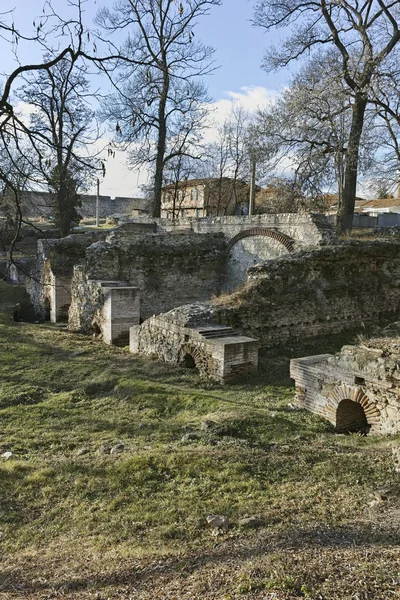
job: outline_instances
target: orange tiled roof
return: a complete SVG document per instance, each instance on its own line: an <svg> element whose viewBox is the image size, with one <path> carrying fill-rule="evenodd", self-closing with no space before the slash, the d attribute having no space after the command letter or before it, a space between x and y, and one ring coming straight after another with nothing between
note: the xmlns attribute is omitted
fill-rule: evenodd
<svg viewBox="0 0 400 600"><path fill-rule="evenodd" d="M387 208L395 206L400 206L400 198L382 198L384 199L379 199L367 200L363 203L359 206L364 209L367 208Z"/></svg>

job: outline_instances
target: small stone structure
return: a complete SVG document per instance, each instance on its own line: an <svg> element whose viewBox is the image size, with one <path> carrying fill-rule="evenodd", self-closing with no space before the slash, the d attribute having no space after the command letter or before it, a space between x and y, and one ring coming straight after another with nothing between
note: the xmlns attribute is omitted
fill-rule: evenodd
<svg viewBox="0 0 400 600"><path fill-rule="evenodd" d="M218 325L213 322L212 312L199 305L189 305L149 319L140 326L132 327L130 333L130 349L132 353L138 353L150 356L156 356L165 362L198 369L202 375L223 383L257 370L258 362L258 344L257 340L240 335L231 328Z"/></svg>
<svg viewBox="0 0 400 600"><path fill-rule="evenodd" d="M296 389L296 401L299 406L329 420L339 432L358 431L375 434L400 434L400 338L394 339L381 338L367 342L368 345L346 346L336 355L323 355L292 359L290 368L291 376L295 381Z"/></svg>
<svg viewBox="0 0 400 600"><path fill-rule="evenodd" d="M76 234L60 239L38 240L36 260L31 269L26 285L34 311L39 318L49 319L53 322L64 321L68 320L68 312L71 300L71 282L74 265L84 258L87 247L106 235L102 232L88 232L83 234Z"/></svg>
<svg viewBox="0 0 400 600"><path fill-rule="evenodd" d="M99 281L94 283L98 285L99 309L92 322L92 327L98 327L104 342L108 344L121 345L128 345L129 341L129 330L132 325L139 325L140 321L140 289L129 286L123 282L111 282Z"/></svg>

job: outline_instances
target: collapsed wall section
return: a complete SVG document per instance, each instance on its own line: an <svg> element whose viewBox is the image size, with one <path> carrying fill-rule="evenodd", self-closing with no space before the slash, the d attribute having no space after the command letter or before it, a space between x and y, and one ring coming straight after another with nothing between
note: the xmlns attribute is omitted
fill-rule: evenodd
<svg viewBox="0 0 400 600"><path fill-rule="evenodd" d="M336 333L361 327L398 314L400 307L400 243L396 241L377 241L373 242L348 242L328 247L289 254L248 269L249 280L245 288L228 296L222 297L214 303L218 321L252 337L259 338L262 347L269 347L316 336Z"/></svg>
<svg viewBox="0 0 400 600"><path fill-rule="evenodd" d="M36 258L30 270L30 275L26 282L26 287L36 314L39 318L50 319L54 322L67 319L69 306L71 301L71 283L74 265L83 260L87 247L97 240L106 237L104 232L88 232L81 234L74 234L61 239L48 239L38 240Z"/></svg>
<svg viewBox="0 0 400 600"><path fill-rule="evenodd" d="M69 316L69 326L71 330L89 332L93 332L93 322L103 300L96 281L118 281L140 289L141 315L142 319L162 313L182 304L210 299L212 295L220 292L227 255L226 243L222 234L197 235L193 233L171 234L140 233L127 235L127 228L121 228L121 232L115 231L108 241L95 243L87 249L84 261L75 268L72 286L72 298Z"/></svg>

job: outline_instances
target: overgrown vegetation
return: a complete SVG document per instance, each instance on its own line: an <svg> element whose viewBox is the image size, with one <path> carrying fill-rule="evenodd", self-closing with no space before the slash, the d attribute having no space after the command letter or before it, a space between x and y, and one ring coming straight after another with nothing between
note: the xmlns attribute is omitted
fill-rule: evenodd
<svg viewBox="0 0 400 600"><path fill-rule="evenodd" d="M263 354L259 374L226 388L201 381L195 373L133 357L124 349L106 347L96 339L74 335L59 327L11 322L9 308L19 298L20 290L0 282L0 369L0 454L11 452L10 458L0 457L0 541L2 548L1 599L62 597L78 599L177 598L318 598L327 599L370 598L386 600L398 594L399 509L395 501L371 509L371 493L381 486L396 483L391 449L399 439L336 435L330 425L308 413L291 409L294 390L288 375L288 361L291 356L333 351L349 340L344 338ZM229 517L232 527L215 533L205 519L210 513ZM257 516L254 529L240 519Z"/></svg>

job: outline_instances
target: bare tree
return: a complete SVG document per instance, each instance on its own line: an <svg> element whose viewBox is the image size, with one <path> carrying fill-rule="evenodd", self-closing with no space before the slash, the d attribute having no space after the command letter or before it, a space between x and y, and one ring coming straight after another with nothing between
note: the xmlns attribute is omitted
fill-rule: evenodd
<svg viewBox="0 0 400 600"><path fill-rule="evenodd" d="M125 42L119 46L113 43L107 53L115 59L112 81L116 91L102 113L114 122L119 138L130 144L139 144L133 147L131 158L134 165L149 163L154 165L154 197L153 216L160 216L163 174L166 164L180 154L190 154L190 141L195 140L202 125L204 116L204 103L207 99L206 91L199 78L213 70L212 62L213 50L196 41L194 31L197 18L209 14L210 7L222 4L220 0L183 0L179 2L172 0L142 0L138 2L131 0L118 0L112 10L103 8L96 19L108 36L127 34ZM98 58L98 64L109 64L105 59Z"/></svg>
<svg viewBox="0 0 400 600"><path fill-rule="evenodd" d="M206 145L204 149L204 158L198 169L202 176L214 180L209 191L210 201L217 213L221 215L231 213L237 209L240 210L240 205L248 204L248 185L250 174L249 127L251 123L251 115L241 104L235 103L223 122L216 127L216 135L214 140Z"/></svg>
<svg viewBox="0 0 400 600"><path fill-rule="evenodd" d="M389 67L375 79L373 91L377 117L375 128L375 136L378 147L378 158L374 171L374 177L379 188L390 193L398 190L400 165L400 93L399 89L400 69L400 62L392 55Z"/></svg>
<svg viewBox="0 0 400 600"><path fill-rule="evenodd" d="M85 0L68 0L68 9L72 10L73 14L71 18L67 19L62 18L54 11L50 2L46 3L41 15L33 22L34 30L33 35L27 35L21 32L14 22L12 11L0 13L0 36L9 44L10 52L17 56L18 43L22 40L36 49L40 48L48 53L43 61L21 64L11 72L3 74L3 82L0 89L0 153L3 157L0 169L0 180L3 184L13 191L17 221L14 243L18 236L23 217L18 188L15 184L15 174L24 179L26 175L27 164L31 164L32 154L40 155L37 136L23 118L17 112L15 108L16 96L12 94L24 75L29 74L47 72L68 57L71 65L75 65L79 58L84 52L83 38L85 31L82 20L82 5ZM57 49L53 50L50 43L57 37ZM12 255L13 243L10 250Z"/></svg>
<svg viewBox="0 0 400 600"><path fill-rule="evenodd" d="M33 159L37 181L48 186L55 196L54 210L57 226L62 236L68 235L72 222L79 220L77 209L79 202L78 190L86 185L93 175L95 165L95 152L90 153L90 147L97 139L97 129L93 127L94 113L87 102L92 98L89 92L89 84L82 66L78 67L68 58L64 58L51 67L36 74L26 76L24 86L18 90L19 98L30 105L33 111L30 118L30 135L35 137L38 153L34 154Z"/></svg>
<svg viewBox="0 0 400 600"><path fill-rule="evenodd" d="M344 172L343 201L338 214L338 231L351 231L355 200L359 160L360 142L363 130L367 105L372 96L371 91L377 74L385 69L390 54L396 50L400 39L399 21L400 11L399 1L367 0L361 4L356 0L317 0L311 3L304 0L288 0L283 2L276 0L257 0L254 23L268 30L275 28L291 27L291 33L279 49L272 48L265 57L264 67L269 70L285 66L319 46L334 46L341 57L341 76L351 95L351 122L347 142Z"/></svg>

